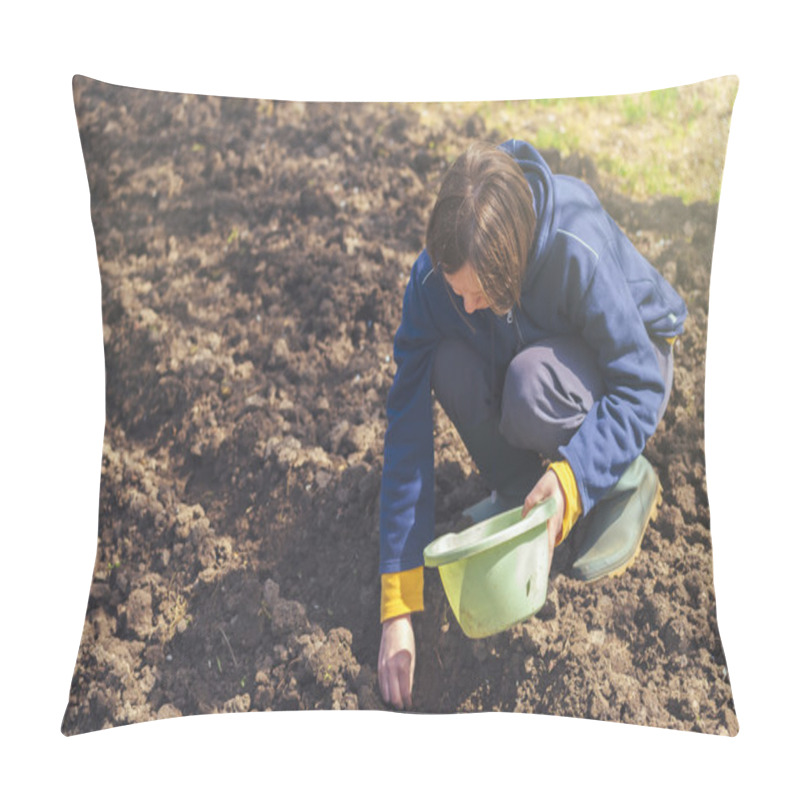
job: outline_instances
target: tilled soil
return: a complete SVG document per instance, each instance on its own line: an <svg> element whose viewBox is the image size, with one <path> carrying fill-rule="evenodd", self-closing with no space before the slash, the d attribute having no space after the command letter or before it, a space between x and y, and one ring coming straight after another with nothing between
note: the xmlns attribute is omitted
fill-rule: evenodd
<svg viewBox="0 0 800 800"><path fill-rule="evenodd" d="M410 268L421 247L428 213L449 158L477 137L500 142L515 132L488 130L482 116L453 113L442 134L425 125L418 108L399 105L279 103L137 91L76 78L75 97L88 174L102 285L107 390L97 562L63 731L72 734L158 718L229 711L382 708L375 673L379 641L378 509L386 398L393 377L392 345ZM708 292L716 206L664 198L636 203L603 187L590 158L543 152L554 170L585 178L644 255L679 289L691 312L677 349L671 407L645 452L660 474L665 500L634 565L623 577L586 586L564 575L568 546L560 549L546 605L537 618L483 641L466 639L452 616L435 571L426 571L426 612L416 617L417 655L415 710L425 712L500 710L576 716L730 735L738 730L716 618L703 436L703 391ZM437 533L464 526L460 510L487 492L453 428L437 405Z"/></svg>

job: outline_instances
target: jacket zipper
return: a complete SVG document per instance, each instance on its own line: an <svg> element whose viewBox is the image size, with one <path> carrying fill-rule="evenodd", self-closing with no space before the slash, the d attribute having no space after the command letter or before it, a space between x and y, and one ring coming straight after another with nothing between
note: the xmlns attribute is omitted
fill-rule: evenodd
<svg viewBox="0 0 800 800"><path fill-rule="evenodd" d="M517 344L516 351L517 353L522 347L523 343L522 336L518 321L513 312L512 308L507 314L506 320L509 325L513 324L516 335L516 340Z"/></svg>

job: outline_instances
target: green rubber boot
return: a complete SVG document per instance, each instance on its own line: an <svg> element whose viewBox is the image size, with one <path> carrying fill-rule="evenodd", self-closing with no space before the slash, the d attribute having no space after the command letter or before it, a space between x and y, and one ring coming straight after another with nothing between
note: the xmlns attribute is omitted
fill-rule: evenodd
<svg viewBox="0 0 800 800"><path fill-rule="evenodd" d="M625 572L638 555L644 534L651 519L655 518L661 499L661 487L654 469L643 456L639 456L631 463L618 482L591 511L582 524L582 532L575 531L579 537L576 541L577 553L571 568L571 576L586 582L592 582L604 577L616 577Z"/></svg>
<svg viewBox="0 0 800 800"><path fill-rule="evenodd" d="M473 524L478 523L523 504L517 500L497 491L493 491L490 495L477 503L467 508L462 512L464 516L470 519Z"/></svg>
<svg viewBox="0 0 800 800"><path fill-rule="evenodd" d="M513 447L499 433L499 417L493 416L481 424L458 430L462 439L482 476L493 490L491 495L463 512L474 524L490 517L521 505L543 472L541 460L534 452Z"/></svg>

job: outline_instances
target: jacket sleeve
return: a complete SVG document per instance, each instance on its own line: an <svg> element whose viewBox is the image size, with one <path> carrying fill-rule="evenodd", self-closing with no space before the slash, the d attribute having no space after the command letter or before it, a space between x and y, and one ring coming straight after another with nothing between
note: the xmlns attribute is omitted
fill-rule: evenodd
<svg viewBox="0 0 800 800"><path fill-rule="evenodd" d="M658 420L658 413L666 391L653 344L640 314L614 245L610 243L597 258L588 280L583 265L584 275L572 284L582 286L580 296L573 296L570 303L570 315L585 341L596 353L605 387L604 395L596 402L570 441L558 451L572 468L580 495L583 514L587 513L619 479L627 467L643 450L647 439L654 433ZM574 262L566 268L579 269Z"/></svg>
<svg viewBox="0 0 800 800"><path fill-rule="evenodd" d="M402 572L423 565L422 551L434 534L433 430L432 425L431 372L434 353L441 337L432 312L429 287L424 286L428 280L433 284L438 280L425 251L414 265L404 298L401 324L395 337L394 352L397 369L388 398L380 508L380 573Z"/></svg>

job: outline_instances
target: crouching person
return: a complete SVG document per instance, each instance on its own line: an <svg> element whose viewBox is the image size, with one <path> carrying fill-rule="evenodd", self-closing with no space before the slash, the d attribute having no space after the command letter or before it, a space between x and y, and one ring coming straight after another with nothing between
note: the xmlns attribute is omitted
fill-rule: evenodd
<svg viewBox="0 0 800 800"><path fill-rule="evenodd" d="M676 292L641 255L604 210L591 188L573 177L553 175L539 153L526 142L512 140L500 146L474 145L455 162L443 180L427 229L426 247L415 263L403 300L402 320L395 339L396 374L388 402L380 510L381 636L378 670L382 698L400 709L411 707L415 656L411 614L423 609L423 550L434 535L432 391L457 429L478 468L493 491L490 497L464 512L475 521L523 504L523 515L538 503L554 497L557 510L548 523L550 557L578 523L571 574L586 582L623 573L635 558L661 492L657 476L641 452L664 414L672 383L672 344L683 328L687 308ZM552 462L542 475L542 457Z"/></svg>

